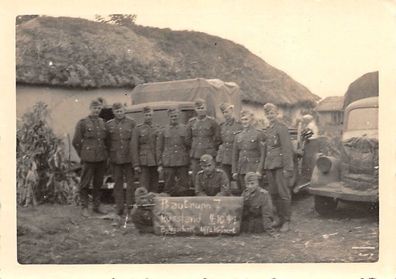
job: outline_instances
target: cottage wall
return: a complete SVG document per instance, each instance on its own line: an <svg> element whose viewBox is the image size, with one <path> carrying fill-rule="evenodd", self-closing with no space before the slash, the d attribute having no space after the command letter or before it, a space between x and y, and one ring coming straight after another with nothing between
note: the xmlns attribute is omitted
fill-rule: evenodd
<svg viewBox="0 0 396 279"><path fill-rule="evenodd" d="M98 89L92 90L70 89L43 87L23 86L18 85L16 89L16 108L17 118L20 118L26 112L32 109L35 103L41 101L47 104L50 111L50 117L49 122L55 133L59 136L63 138L66 145L67 151L71 150L71 155L73 159L77 159L74 149L69 147L69 140L73 138L75 126L78 121L89 114L89 105L92 99L100 97L104 98L106 102L110 105L114 102L122 102L130 105L130 98L126 89Z"/></svg>

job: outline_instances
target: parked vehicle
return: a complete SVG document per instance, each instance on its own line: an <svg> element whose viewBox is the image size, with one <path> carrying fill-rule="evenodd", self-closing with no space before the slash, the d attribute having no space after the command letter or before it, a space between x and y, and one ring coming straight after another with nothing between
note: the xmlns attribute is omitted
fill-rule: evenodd
<svg viewBox="0 0 396 279"><path fill-rule="evenodd" d="M322 215L327 215L335 210L339 201L378 203L378 175L379 169L378 146L378 97L370 97L354 101L345 108L343 132L342 137L342 148L340 158L318 154L308 190L314 197L315 210Z"/></svg>

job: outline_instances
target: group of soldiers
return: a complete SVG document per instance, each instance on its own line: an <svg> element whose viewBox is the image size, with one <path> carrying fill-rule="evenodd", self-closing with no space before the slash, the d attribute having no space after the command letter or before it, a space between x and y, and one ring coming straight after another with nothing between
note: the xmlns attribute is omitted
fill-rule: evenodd
<svg viewBox="0 0 396 279"><path fill-rule="evenodd" d="M217 196L241 195L244 199L243 230L254 232L264 231L271 232L278 227L282 233L289 230L291 211L291 195L288 181L293 174L293 149L287 127L278 119L278 110L275 105L268 103L264 106L264 112L270 124L265 131L255 128L253 124L254 118L251 112L242 110L240 121L235 120L233 104L223 103L220 107L226 121L220 124L207 114L207 108L204 100L199 99L194 102L196 116L190 119L187 124L180 123L180 111L176 107L168 110L169 124L161 128L153 122L153 110L149 107L143 108L144 120L140 125L125 115L125 107L120 103L114 103L112 107L114 118L107 122L99 117L103 104L97 100L90 102L90 115L77 123L73 140L73 145L82 162L80 193L83 216L88 217L88 189L92 180L93 188L93 212L104 214L100 206L100 190L108 161L110 162L114 183L114 195L118 217L130 213L136 200L143 187L145 193L159 193L159 174L163 174L164 184L162 192L170 196L186 196L191 188L189 172L191 170L195 196ZM138 174L140 187L134 190L134 178ZM263 177L264 173L268 181L268 191L264 189ZM123 188L125 182L127 186L126 191L126 213ZM236 187L230 187L232 179L235 183Z"/></svg>

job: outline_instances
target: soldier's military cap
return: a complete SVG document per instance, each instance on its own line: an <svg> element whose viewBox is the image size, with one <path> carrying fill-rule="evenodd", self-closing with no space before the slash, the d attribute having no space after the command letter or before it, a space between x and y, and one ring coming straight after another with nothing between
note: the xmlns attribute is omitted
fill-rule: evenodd
<svg viewBox="0 0 396 279"><path fill-rule="evenodd" d="M112 107L113 110L121 109L123 107L122 103L118 102L117 102L113 104Z"/></svg>
<svg viewBox="0 0 396 279"><path fill-rule="evenodd" d="M257 174L254 172L249 172L247 173L246 173L245 177L245 181L246 183L255 181L256 182L257 182L259 178Z"/></svg>
<svg viewBox="0 0 396 279"><path fill-rule="evenodd" d="M90 106L90 107L94 107L101 106L103 105L103 101L102 103L101 99L95 99L91 101Z"/></svg>
<svg viewBox="0 0 396 279"><path fill-rule="evenodd" d="M277 112L278 110L277 106L271 103L266 103L263 107L265 113L266 113L273 112L271 111Z"/></svg>
<svg viewBox="0 0 396 279"><path fill-rule="evenodd" d="M223 112L224 112L230 108L231 108L235 107L231 104L226 102L224 104L223 102L220 106L220 110Z"/></svg>
<svg viewBox="0 0 396 279"><path fill-rule="evenodd" d="M304 116L302 117L304 121L309 122L313 120L313 116L309 114L304 114L306 115L302 115Z"/></svg>
<svg viewBox="0 0 396 279"><path fill-rule="evenodd" d="M251 117L252 116L252 112L247 110L242 110L241 113L241 118L244 117Z"/></svg>
<svg viewBox="0 0 396 279"><path fill-rule="evenodd" d="M207 104L205 102L203 99L196 99L194 103L194 106L197 107L201 107Z"/></svg>
<svg viewBox="0 0 396 279"><path fill-rule="evenodd" d="M168 114L179 114L180 112L180 110L176 107L172 107L168 109Z"/></svg>
<svg viewBox="0 0 396 279"><path fill-rule="evenodd" d="M147 113L152 112L152 108L149 106L145 106L143 109L143 113Z"/></svg>
<svg viewBox="0 0 396 279"><path fill-rule="evenodd" d="M146 188L144 187L138 187L135 191L135 197L137 198L148 194L148 192Z"/></svg>
<svg viewBox="0 0 396 279"><path fill-rule="evenodd" d="M206 165L211 164L213 162L213 158L212 156L208 154L205 154L201 156L200 161L201 164Z"/></svg>

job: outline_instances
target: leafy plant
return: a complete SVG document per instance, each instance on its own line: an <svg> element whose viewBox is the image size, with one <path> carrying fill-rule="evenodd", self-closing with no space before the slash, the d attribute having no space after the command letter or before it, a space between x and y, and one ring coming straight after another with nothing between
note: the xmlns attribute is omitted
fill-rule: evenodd
<svg viewBox="0 0 396 279"><path fill-rule="evenodd" d="M78 178L76 174L70 171L71 166L65 158L63 141L56 136L52 129L48 124L49 111L46 104L42 102L39 102L34 105L32 110L24 114L17 125L17 201L19 205L27 206L45 202L68 203L77 202L77 192Z"/></svg>

